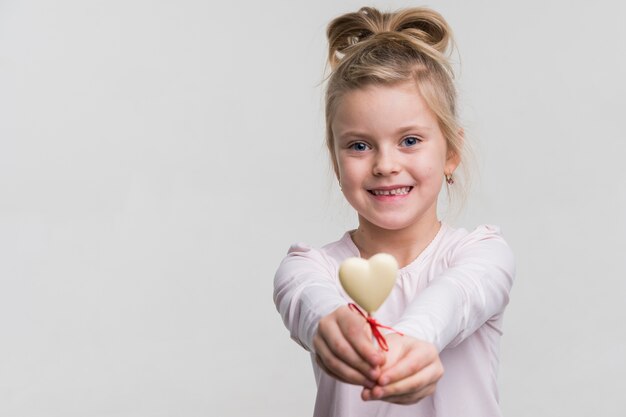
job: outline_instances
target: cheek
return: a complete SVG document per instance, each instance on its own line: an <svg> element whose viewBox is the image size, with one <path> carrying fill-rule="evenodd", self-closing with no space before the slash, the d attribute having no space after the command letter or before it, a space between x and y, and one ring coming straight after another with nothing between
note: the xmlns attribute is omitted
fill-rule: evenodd
<svg viewBox="0 0 626 417"><path fill-rule="evenodd" d="M430 157L422 159L422 174L425 178L429 179L439 180L443 177L444 173L445 163L445 159L438 153L434 153L428 156Z"/></svg>
<svg viewBox="0 0 626 417"><path fill-rule="evenodd" d="M418 175L420 177L425 181L432 181L440 177L442 172L442 168L435 164L431 163L429 165L423 166Z"/></svg>
<svg viewBox="0 0 626 417"><path fill-rule="evenodd" d="M342 180L353 181L358 175L359 170L358 166L355 162L345 158L338 158L337 161L338 171Z"/></svg>

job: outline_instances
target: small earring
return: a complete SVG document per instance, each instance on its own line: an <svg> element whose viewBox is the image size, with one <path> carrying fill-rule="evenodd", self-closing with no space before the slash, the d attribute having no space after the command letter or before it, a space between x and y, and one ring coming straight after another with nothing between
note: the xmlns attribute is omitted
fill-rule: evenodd
<svg viewBox="0 0 626 417"><path fill-rule="evenodd" d="M452 174L446 174L445 177L447 184L451 185L454 184L454 180L452 176Z"/></svg>

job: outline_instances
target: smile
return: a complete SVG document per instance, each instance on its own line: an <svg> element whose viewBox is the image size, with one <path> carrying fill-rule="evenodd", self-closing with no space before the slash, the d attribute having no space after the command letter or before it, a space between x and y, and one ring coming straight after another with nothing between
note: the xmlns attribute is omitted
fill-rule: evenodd
<svg viewBox="0 0 626 417"><path fill-rule="evenodd" d="M413 187L398 187L400 188L390 189L381 190L377 189L369 190L367 191L376 196L386 196L401 195L405 195L409 193Z"/></svg>

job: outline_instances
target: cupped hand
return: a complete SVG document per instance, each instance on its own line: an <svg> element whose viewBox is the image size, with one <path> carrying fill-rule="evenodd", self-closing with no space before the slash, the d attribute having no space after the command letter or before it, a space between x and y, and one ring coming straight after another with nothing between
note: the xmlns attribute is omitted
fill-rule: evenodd
<svg viewBox="0 0 626 417"><path fill-rule="evenodd" d="M434 393L437 381L443 376L443 367L436 348L433 344L416 339L407 335L390 334L385 335L389 348L386 356L386 360L376 384L373 388L365 386L362 392L362 400L381 400L398 404L413 404Z"/></svg>
<svg viewBox="0 0 626 417"><path fill-rule="evenodd" d="M371 328L365 319L347 306L342 306L320 320L313 342L317 363L325 372L339 380L348 383L373 388L381 375L381 367L385 362L385 355L376 348L372 341Z"/></svg>

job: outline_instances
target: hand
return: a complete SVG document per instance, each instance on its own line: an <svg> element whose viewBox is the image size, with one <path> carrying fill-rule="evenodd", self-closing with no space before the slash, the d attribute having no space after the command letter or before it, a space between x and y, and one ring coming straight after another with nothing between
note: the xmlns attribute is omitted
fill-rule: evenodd
<svg viewBox="0 0 626 417"><path fill-rule="evenodd" d="M371 328L365 319L347 306L342 306L320 320L313 342L317 363L325 372L339 380L348 383L373 388L381 374L381 367L385 362L385 355L376 348L372 341Z"/></svg>
<svg viewBox="0 0 626 417"><path fill-rule="evenodd" d="M398 404L413 404L434 393L437 381L443 376L443 368L436 348L433 344L416 339L406 335L389 334L385 335L389 348L387 353L386 362L377 381L377 385L373 388L365 387L362 392L362 399L366 401L371 400L381 400Z"/></svg>

